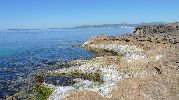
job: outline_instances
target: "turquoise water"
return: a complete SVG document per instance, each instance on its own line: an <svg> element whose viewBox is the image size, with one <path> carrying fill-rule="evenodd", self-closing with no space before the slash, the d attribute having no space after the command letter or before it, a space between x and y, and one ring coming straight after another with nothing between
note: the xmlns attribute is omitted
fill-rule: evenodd
<svg viewBox="0 0 179 100"><path fill-rule="evenodd" d="M132 31L132 29L118 28L99 28L95 29L67 29L45 30L32 30L12 31L8 30L0 31L0 99L5 97L6 96L11 95L18 92L10 89L20 86L17 80L26 78L28 75L34 73L45 70L48 70L48 68L44 67L44 63L52 61L65 61L85 58L86 59L90 58L93 56L91 52L81 49L80 46L82 44L88 39L92 36L103 34L114 36L121 35Z"/></svg>

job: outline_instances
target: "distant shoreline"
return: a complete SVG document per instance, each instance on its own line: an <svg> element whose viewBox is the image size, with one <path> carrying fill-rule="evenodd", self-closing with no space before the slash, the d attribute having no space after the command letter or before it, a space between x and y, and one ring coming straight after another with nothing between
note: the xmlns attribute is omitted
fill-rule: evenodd
<svg viewBox="0 0 179 100"><path fill-rule="evenodd" d="M14 31L18 31L31 30L42 30L40 29L8 29L6 30Z"/></svg>
<svg viewBox="0 0 179 100"><path fill-rule="evenodd" d="M42 28L43 29L57 30L58 29L84 29L99 28L134 28L139 26L154 25L162 25L166 23L163 22L150 22L152 23L147 23L133 24L124 23L118 24L108 24L94 25L85 25L70 27L56 27ZM29 28L10 28L6 30L16 31L20 31L23 30L21 31L26 30L41 30L41 28L31 28L33 29Z"/></svg>

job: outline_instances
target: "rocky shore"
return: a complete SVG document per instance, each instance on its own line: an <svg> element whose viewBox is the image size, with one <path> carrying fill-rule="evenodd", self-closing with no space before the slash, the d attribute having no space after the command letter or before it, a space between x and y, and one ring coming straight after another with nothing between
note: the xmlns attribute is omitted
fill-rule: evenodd
<svg viewBox="0 0 179 100"><path fill-rule="evenodd" d="M46 85L53 88L54 92L50 95L49 100L62 100L60 99L69 100L118 100L132 100L156 100L160 99L169 100L177 100L179 97L179 26L176 22L175 24L160 25L146 26L142 26L135 28L134 32L130 34L122 36L117 37L103 36L99 36L93 37L83 44L82 47L86 49L91 50L97 53L103 52L103 55L99 55L91 60L79 66L72 66L72 67L48 72L49 74L68 75L75 72L76 75L83 76L86 74L91 78L83 79L85 78L78 78L74 80L75 84L71 86L54 86L47 84ZM95 72L99 76L89 76L89 74ZM99 80L95 81L93 80L97 77ZM78 74L82 72L84 74Z"/></svg>
<svg viewBox="0 0 179 100"><path fill-rule="evenodd" d="M70 85L54 85L43 82L43 85L54 91L49 95L48 100L161 100L159 99L168 100L178 100L179 96L179 23L174 23L172 24L160 25L144 26L140 26L134 29L133 33L127 34L126 35L113 37L114 36L97 36L93 37L83 44L82 47L88 50L90 50L96 53L96 57L90 60L79 60L71 62L67 65L73 65L70 67L55 70L48 71L44 74L47 76L58 76L73 77L72 81Z"/></svg>

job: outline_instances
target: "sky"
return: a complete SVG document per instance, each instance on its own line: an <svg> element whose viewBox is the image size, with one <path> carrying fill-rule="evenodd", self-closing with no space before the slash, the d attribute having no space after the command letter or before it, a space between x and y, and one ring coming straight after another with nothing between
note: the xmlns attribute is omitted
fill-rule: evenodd
<svg viewBox="0 0 179 100"><path fill-rule="evenodd" d="M112 24L125 23L123 22L130 23L153 22L172 22L179 21L179 0L0 0L0 29L13 28L38 28L61 27L70 27L89 24L89 25L96 24Z"/></svg>

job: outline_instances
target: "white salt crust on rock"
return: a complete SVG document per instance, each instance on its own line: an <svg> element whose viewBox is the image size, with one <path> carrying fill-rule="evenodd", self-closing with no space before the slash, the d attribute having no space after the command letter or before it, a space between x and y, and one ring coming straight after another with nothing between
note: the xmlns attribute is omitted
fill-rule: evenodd
<svg viewBox="0 0 179 100"><path fill-rule="evenodd" d="M102 67L96 63L94 64L91 62L90 62L80 66L74 66L66 69L66 68L53 71L53 73L69 73L74 70L77 69L83 72L84 73L90 73L94 72L99 71L101 72L101 76L104 82L101 84L88 80L83 80L79 78L73 80L77 82L74 85L70 86L56 86L49 84L44 83L45 85L50 87L54 89L54 91L48 99L49 100L61 100L67 96L71 93L82 91L92 91L104 97L108 98L112 97L110 93L116 85L119 80L122 80L126 78L131 76L136 77L143 76L147 73L146 72L142 72L137 74L135 72L134 74L132 73L125 74L116 70L117 65L111 65L106 67ZM101 44L89 44L89 42L86 42L82 45L85 46L89 46L93 48L97 48L102 49L111 50L118 53L118 54L122 54L124 56L123 59L130 63L130 62L137 61L142 61L147 62L148 60L149 59L154 57L147 57L145 54L140 53L142 52L142 49L135 46L127 45L108 44L107 45ZM162 57L162 55L156 54L156 56L154 56L155 60L157 61L161 59Z"/></svg>
<svg viewBox="0 0 179 100"><path fill-rule="evenodd" d="M124 45L110 44L104 45L106 44L87 44L89 43L88 42L83 45L83 46L87 45L94 48L98 48L102 49L111 50L118 53L118 54L122 54L124 56L123 59L124 59L128 62L130 62L138 60L142 60L146 58L146 55L142 54L141 53L142 49L135 47L137 46Z"/></svg>
<svg viewBox="0 0 179 100"><path fill-rule="evenodd" d="M116 70L116 65L111 65L106 68L99 67L95 67L96 69L89 63L78 67L74 67L67 69L63 68L65 69L56 70L57 74L59 72L63 72L68 73L69 70L77 69L77 68L84 72L84 73L89 72L96 72L94 71L99 70L101 72L101 76L103 80L103 83L101 84L89 80L75 79L76 83L72 86L56 86L49 84L44 83L45 85L50 87L54 89L54 91L51 95L48 100L60 100L65 97L69 95L69 93L74 92L82 91L84 90L91 91L95 92L100 95L108 98L109 97L111 96L110 93L117 83L122 77L122 74L118 74L120 73Z"/></svg>
<svg viewBox="0 0 179 100"><path fill-rule="evenodd" d="M94 48L104 49L107 50L111 50L118 53L118 54L122 54L124 57L122 58L128 62L139 61L147 62L149 61L148 58L152 58L154 57L149 57L145 54L140 53L143 51L142 49L137 47L138 46L132 45L126 45L110 44L89 44L89 42L86 42L82 45L84 46L88 46ZM161 59L162 57L162 55L156 54L155 59L157 61Z"/></svg>

